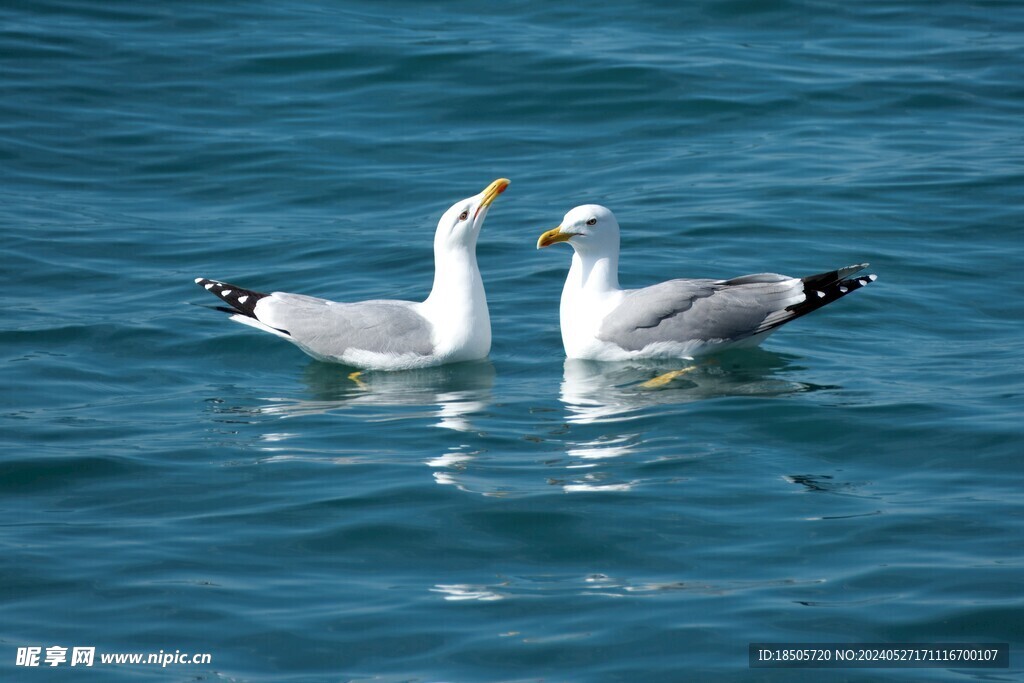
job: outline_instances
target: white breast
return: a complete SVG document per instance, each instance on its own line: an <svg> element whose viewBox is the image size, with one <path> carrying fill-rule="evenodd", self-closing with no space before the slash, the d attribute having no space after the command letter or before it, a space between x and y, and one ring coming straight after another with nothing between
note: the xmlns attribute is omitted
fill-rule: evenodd
<svg viewBox="0 0 1024 683"><path fill-rule="evenodd" d="M563 345L568 358L611 360L624 353L620 349L616 355L614 346L597 339L604 317L618 306L625 294L620 290L603 291L580 287L571 269L563 290L560 306L560 322Z"/></svg>

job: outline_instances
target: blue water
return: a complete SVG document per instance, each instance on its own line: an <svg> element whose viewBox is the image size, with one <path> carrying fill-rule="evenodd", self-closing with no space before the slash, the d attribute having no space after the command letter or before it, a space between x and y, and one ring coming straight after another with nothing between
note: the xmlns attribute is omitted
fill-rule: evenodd
<svg viewBox="0 0 1024 683"><path fill-rule="evenodd" d="M578 6L525 0L494 2L109 3L97 0L37 0L0 6L0 218L4 305L0 337L0 678L6 681L735 681L1019 681L1024 670L1024 514L1021 232L1024 224L1024 8L1018 3L732 1ZM759 350L718 357L656 391L638 386L668 367L565 363L558 332L558 298L570 250L534 250L535 239L576 203L605 203L623 224L622 283L632 287L674 277L727 277L766 270L802 275L869 260L878 282L778 332ZM348 380L350 369L312 361L286 342L227 321L191 279L200 276L339 299L422 298L430 287L432 228L445 208L503 175L513 183L492 209L478 249L493 318L494 346L487 362ZM748 642L1007 642L1012 649L1010 670L749 670ZM19 646L95 646L98 652L210 652L210 665L18 668Z"/></svg>

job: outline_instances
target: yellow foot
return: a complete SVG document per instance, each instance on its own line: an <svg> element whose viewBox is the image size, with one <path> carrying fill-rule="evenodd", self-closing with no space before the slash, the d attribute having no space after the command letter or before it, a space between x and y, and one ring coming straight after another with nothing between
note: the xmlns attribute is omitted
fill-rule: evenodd
<svg viewBox="0 0 1024 683"><path fill-rule="evenodd" d="M640 384L640 388L649 389L663 387L680 376L696 369L696 365L682 369L671 371L658 376Z"/></svg>
<svg viewBox="0 0 1024 683"><path fill-rule="evenodd" d="M359 388L364 389L367 387L366 383L359 379L362 374L362 371L356 371L348 374L348 379L354 382Z"/></svg>

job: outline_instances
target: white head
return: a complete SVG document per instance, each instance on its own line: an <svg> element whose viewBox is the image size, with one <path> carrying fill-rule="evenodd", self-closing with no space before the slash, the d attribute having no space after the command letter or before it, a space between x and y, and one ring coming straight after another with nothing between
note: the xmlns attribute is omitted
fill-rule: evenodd
<svg viewBox="0 0 1024 683"><path fill-rule="evenodd" d="M608 209L599 205L589 204L575 207L568 212L559 226L542 234L539 238L537 244L538 249L562 242L568 242L580 255L609 256L618 253L620 236L618 223L613 213Z"/></svg>
<svg viewBox="0 0 1024 683"><path fill-rule="evenodd" d="M435 251L448 251L454 248L467 248L475 252L476 241L484 222L490 205L510 184L509 179L499 178L478 194L455 203L443 214L438 223L434 243Z"/></svg>

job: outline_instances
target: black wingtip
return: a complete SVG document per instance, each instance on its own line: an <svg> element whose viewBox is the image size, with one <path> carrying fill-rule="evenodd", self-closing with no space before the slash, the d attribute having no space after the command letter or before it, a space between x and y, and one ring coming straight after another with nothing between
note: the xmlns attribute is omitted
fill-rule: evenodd
<svg viewBox="0 0 1024 683"><path fill-rule="evenodd" d="M238 287L231 284L199 277L193 280L198 286L202 287L225 302L230 308L218 308L230 313L240 313L252 318L256 318L254 310L258 301L269 295L262 293Z"/></svg>
<svg viewBox="0 0 1024 683"><path fill-rule="evenodd" d="M793 319L823 307L856 290L866 286L877 279L877 274L867 274L848 276L861 270L869 264L862 264L803 278L805 300L786 309L794 314Z"/></svg>
<svg viewBox="0 0 1024 683"><path fill-rule="evenodd" d="M772 330L823 307L876 280L877 274L864 274L847 277L862 270L868 264L860 264L802 278L804 300L768 316L756 332L760 333Z"/></svg>

